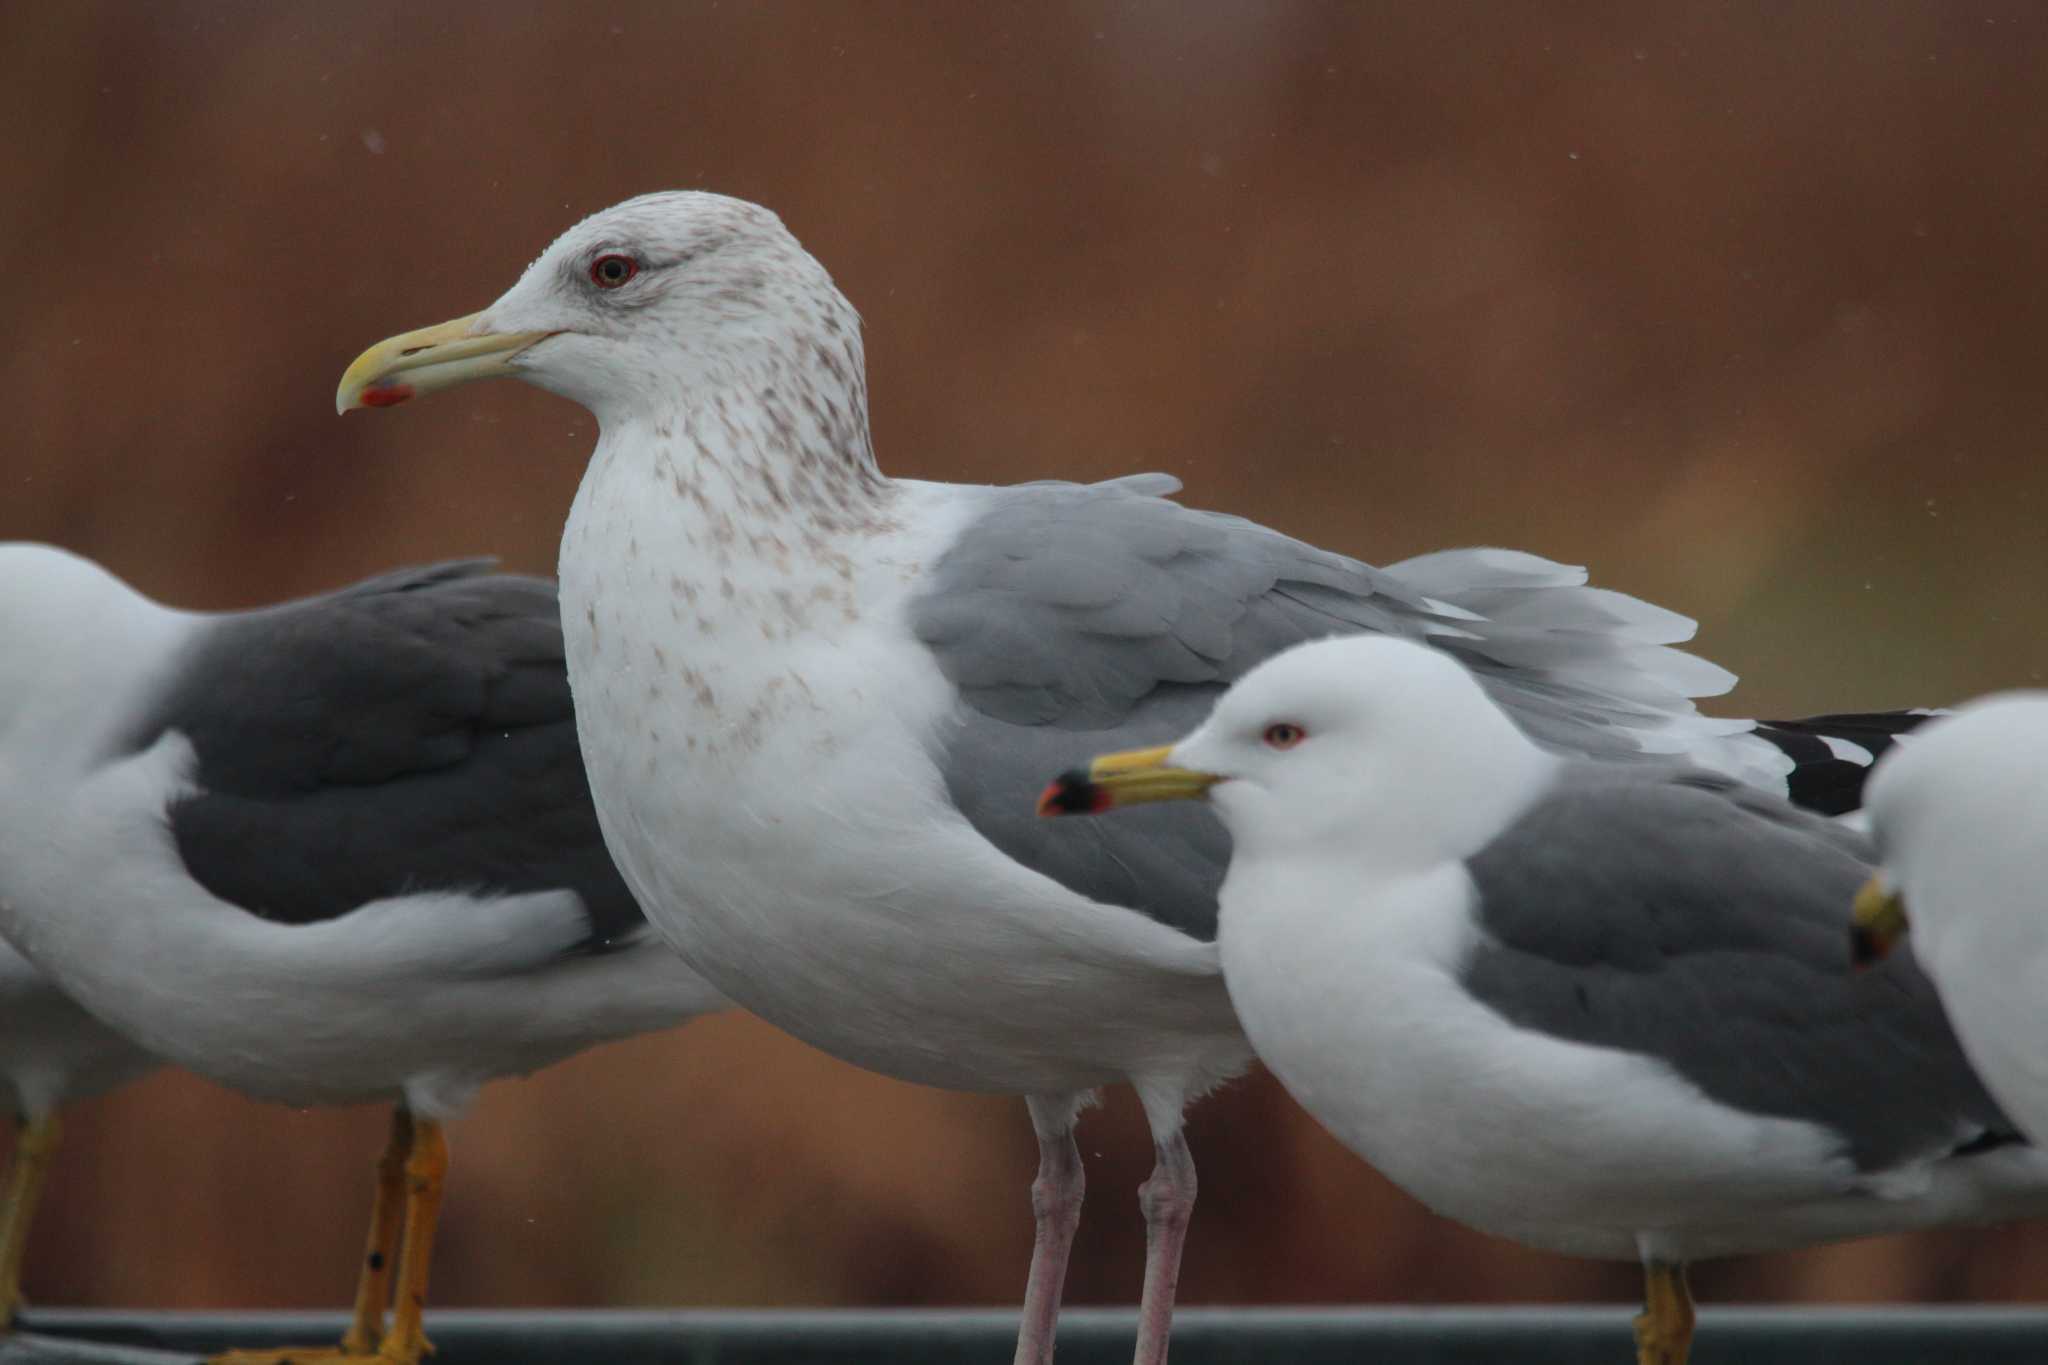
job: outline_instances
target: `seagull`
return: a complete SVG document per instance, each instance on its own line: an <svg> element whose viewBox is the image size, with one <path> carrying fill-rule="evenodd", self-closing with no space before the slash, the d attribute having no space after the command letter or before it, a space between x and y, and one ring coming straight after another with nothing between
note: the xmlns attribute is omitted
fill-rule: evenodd
<svg viewBox="0 0 2048 1365"><path fill-rule="evenodd" d="M12 1327L22 1302L21 1283L28 1237L47 1174L62 1138L58 1110L64 1105L109 1091L154 1071L162 1060L80 1007L16 951L0 941L0 1088L11 1099L18 1128L4 1196L0 1196L0 1333Z"/></svg>
<svg viewBox="0 0 2048 1365"><path fill-rule="evenodd" d="M1921 730L1911 744L1888 755L1872 777L1868 811L1882 866L1855 901L1855 957L1866 965L1887 955L1911 922L1913 953L1934 980L1963 1045L1992 1093L2036 1143L2048 1142L2048 1068L2038 1050L2048 1029L2043 989L2048 983L2048 879L2042 850L2048 845L2048 691L2024 691L1988 696Z"/></svg>
<svg viewBox="0 0 2048 1365"><path fill-rule="evenodd" d="M1569 1255L1642 1261L1647 1291L1636 1333L1640 1365L1683 1365L1694 1329L1685 1265L1697 1259L1940 1224L1996 1221L2048 1210L2048 1159L2020 1138L1971 1071L1930 986L1907 955L1857 979L1844 970L1842 908L1871 865L1862 835L1716 773L1685 765L1613 765L1563 758L1536 745L1454 658L1405 640L1354 636L1299 645L1247 672L1192 733L1168 746L1108 755L1053 782L1039 808L1053 815L1204 797L1235 840L1221 895L1221 968L1247 1037L1293 1096L1345 1144L1435 1211L1495 1235Z"/></svg>
<svg viewBox="0 0 2048 1365"><path fill-rule="evenodd" d="M579 731L606 840L649 917L692 966L746 1008L841 1059L915 1083L1025 1096L1041 1152L1031 1197L1037 1226L1015 1360L1047 1361L1085 1182L1072 1129L1095 1088L1129 1082L1145 1107L1156 1163L1139 1196L1148 1231L1136 1360L1162 1361L1196 1176L1180 1117L1189 1101L1242 1070L1251 1058L1217 970L1214 896L1228 842L1206 811L1169 811L1110 827L1050 827L1030 817L1042 776L1094 745L1156 743L1193 725L1221 687L1285 645L1339 631L1425 639L1467 661L1530 733L1561 751L1618 758L1683 754L1779 792L1811 784L1815 801L1852 805L1869 752L1857 742L1698 715L1690 698L1726 689L1732 675L1669 646L1692 632L1685 617L1586 584L1584 571L1502 549L1443 552L1379 569L1237 518L1179 506L1167 476L990 487L890 479L875 462L858 315L822 267L767 208L705 192L648 195L593 215L558 239L486 310L373 345L342 376L337 410L389 407L478 379L514 376L586 406L602 430L565 527L558 569Z"/></svg>
<svg viewBox="0 0 2048 1365"><path fill-rule="evenodd" d="M554 589L544 580L494 573L477 561L398 571L326 595L253 611L200 615L159 606L92 562L47 545L0 544L0 934L80 1005L153 1053L257 1098L300 1106L393 1100L393 1134L382 1161L352 1325L340 1348L229 1353L237 1363L372 1359L414 1365L428 1348L420 1320L447 1159L442 1127L488 1079L530 1072L597 1043L674 1025L725 1002L653 937L604 851L575 742Z"/></svg>

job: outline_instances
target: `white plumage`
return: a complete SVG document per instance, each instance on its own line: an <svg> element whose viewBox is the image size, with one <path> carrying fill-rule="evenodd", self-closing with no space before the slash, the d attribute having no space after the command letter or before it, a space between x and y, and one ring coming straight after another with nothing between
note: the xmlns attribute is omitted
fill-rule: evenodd
<svg viewBox="0 0 2048 1365"><path fill-rule="evenodd" d="M1993 1094L2036 1143L2048 1142L2048 913L2048 691L2006 693L1974 702L1925 727L1880 765L1872 778L1869 814L1882 861L1881 880L1900 900L1911 924L1913 952L1935 981L1964 1046Z"/></svg>

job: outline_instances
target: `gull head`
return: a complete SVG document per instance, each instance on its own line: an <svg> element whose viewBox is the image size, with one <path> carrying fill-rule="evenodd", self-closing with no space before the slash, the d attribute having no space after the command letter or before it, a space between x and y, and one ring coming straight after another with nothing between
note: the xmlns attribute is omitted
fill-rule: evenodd
<svg viewBox="0 0 2048 1365"><path fill-rule="evenodd" d="M1910 926L1924 960L1938 960L1946 944L1960 940L2002 953L2048 947L2048 896L2043 895L2044 845L2048 845L2048 691L1999 693L1968 704L1906 736L1877 766L1866 793L1866 808L1881 867L1852 908L1851 946L1854 960L1866 964L1884 955Z"/></svg>
<svg viewBox="0 0 2048 1365"><path fill-rule="evenodd" d="M1043 814L1093 813L1140 802L1204 797L1213 803L1243 856L1304 852L1339 857L1356 855L1381 864L1427 865L1468 854L1489 839L1548 779L1557 762L1523 736L1465 668L1443 652L1388 636L1349 636L1295 646L1255 667L1227 692L1201 727L1175 745L1103 757L1055 781L1039 802Z"/></svg>
<svg viewBox="0 0 2048 1365"><path fill-rule="evenodd" d="M596 213L561 234L502 296L480 312L378 342L350 365L337 390L337 411L386 406L482 378L516 377L577 402L606 419L665 413L722 383L771 383L776 365L839 370L849 384L862 384L857 316L820 264L808 254L771 211L749 202L711 193L677 191L642 196Z"/></svg>

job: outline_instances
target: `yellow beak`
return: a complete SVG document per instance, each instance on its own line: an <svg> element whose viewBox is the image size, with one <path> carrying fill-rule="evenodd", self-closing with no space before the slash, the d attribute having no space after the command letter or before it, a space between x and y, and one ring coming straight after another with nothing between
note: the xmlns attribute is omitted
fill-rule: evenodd
<svg viewBox="0 0 2048 1365"><path fill-rule="evenodd" d="M1884 958L1910 927L1903 899L1898 893L1886 890L1879 877L1872 877L1858 892L1853 903L1851 937L1852 962L1858 967L1867 967Z"/></svg>
<svg viewBox="0 0 2048 1365"><path fill-rule="evenodd" d="M1200 798L1222 778L1217 775L1171 766L1165 762L1173 746L1109 754L1094 759L1086 770L1074 769L1055 779L1041 795L1037 809L1041 816L1095 813L1117 807L1146 803Z"/></svg>
<svg viewBox="0 0 2048 1365"><path fill-rule="evenodd" d="M390 338L365 350L345 371L336 394L337 414L357 408L391 406L418 396L480 379L512 376L516 371L510 362L523 350L555 333L544 331L505 333L475 331L476 313Z"/></svg>

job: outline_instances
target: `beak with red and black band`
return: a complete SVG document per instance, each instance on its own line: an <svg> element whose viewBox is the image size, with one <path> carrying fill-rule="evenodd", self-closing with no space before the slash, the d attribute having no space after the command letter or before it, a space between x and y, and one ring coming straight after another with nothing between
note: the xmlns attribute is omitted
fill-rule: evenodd
<svg viewBox="0 0 2048 1365"><path fill-rule="evenodd" d="M1200 799L1220 780L1219 776L1168 764L1172 746L1109 754L1094 759L1086 769L1076 768L1060 775L1043 791L1037 806L1039 816L1099 813L1117 807L1163 801Z"/></svg>
<svg viewBox="0 0 2048 1365"><path fill-rule="evenodd" d="M1858 891L1853 904L1851 928L1851 955L1853 964L1859 968L1869 967L1886 957L1910 926L1902 896L1885 885L1883 878L1874 876Z"/></svg>

